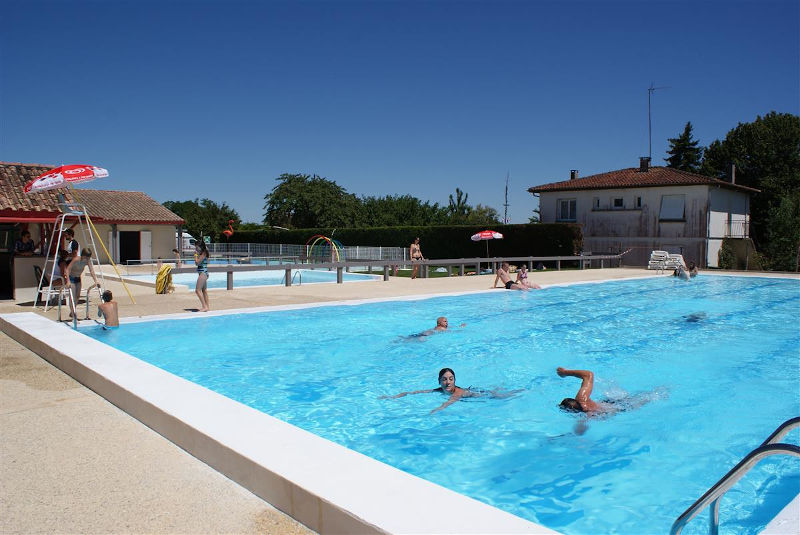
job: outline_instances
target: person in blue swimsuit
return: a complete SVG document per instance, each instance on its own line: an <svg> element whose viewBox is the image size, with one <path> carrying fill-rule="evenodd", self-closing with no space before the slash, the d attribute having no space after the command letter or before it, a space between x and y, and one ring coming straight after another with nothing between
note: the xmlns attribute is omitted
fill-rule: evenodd
<svg viewBox="0 0 800 535"><path fill-rule="evenodd" d="M204 241L198 239L195 243L195 259L198 275L195 292L200 300L201 305L200 312L206 312L210 310L209 301L207 291L208 269L209 252Z"/></svg>

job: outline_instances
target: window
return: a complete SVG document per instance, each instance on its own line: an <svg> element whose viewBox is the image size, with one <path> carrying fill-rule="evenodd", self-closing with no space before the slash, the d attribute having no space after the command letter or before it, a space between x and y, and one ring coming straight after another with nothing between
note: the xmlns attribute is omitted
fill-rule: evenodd
<svg viewBox="0 0 800 535"><path fill-rule="evenodd" d="M642 208L642 197L638 196L635 199L635 208L639 209Z"/></svg>
<svg viewBox="0 0 800 535"><path fill-rule="evenodd" d="M623 209L624 207L624 202L623 198L614 198L613 201L613 208L616 209Z"/></svg>
<svg viewBox="0 0 800 535"><path fill-rule="evenodd" d="M685 220L685 195L663 195L661 199L660 221L681 221Z"/></svg>
<svg viewBox="0 0 800 535"><path fill-rule="evenodd" d="M576 221L576 199L559 199L558 202L557 221Z"/></svg>
<svg viewBox="0 0 800 535"><path fill-rule="evenodd" d="M600 201L599 197L594 197L593 200L593 207L595 210L599 210L600 206Z"/></svg>

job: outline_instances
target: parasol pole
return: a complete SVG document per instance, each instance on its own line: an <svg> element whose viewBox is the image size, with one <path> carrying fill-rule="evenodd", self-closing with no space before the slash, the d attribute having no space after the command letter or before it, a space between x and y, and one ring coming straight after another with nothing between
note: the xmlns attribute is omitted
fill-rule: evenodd
<svg viewBox="0 0 800 535"><path fill-rule="evenodd" d="M126 291L133 304L136 304L135 300L123 278L119 272L115 263L114 262L112 257L105 246L98 232L92 222L88 213L84 210L84 214L91 229L94 233L112 265L115 272ZM69 186L73 194L78 202L81 202L77 194L77 191L71 183Z"/></svg>

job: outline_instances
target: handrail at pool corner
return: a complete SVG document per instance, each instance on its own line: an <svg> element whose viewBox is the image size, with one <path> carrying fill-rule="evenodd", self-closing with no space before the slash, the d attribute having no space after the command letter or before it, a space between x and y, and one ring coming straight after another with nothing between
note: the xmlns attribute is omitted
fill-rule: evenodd
<svg viewBox="0 0 800 535"><path fill-rule="evenodd" d="M711 503L709 523L709 534L718 535L719 527L719 505L721 497L752 468L764 458L778 454L783 454L800 457L800 447L795 445L777 442L794 429L800 426L800 417L794 417L784 422L758 447L750 452L735 466L682 514L676 519L670 530L670 535L679 535L686 524L696 516L707 506Z"/></svg>

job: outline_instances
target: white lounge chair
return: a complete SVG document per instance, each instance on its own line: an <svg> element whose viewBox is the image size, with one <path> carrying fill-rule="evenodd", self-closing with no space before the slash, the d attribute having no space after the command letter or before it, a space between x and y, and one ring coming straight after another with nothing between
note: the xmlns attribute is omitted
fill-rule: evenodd
<svg viewBox="0 0 800 535"><path fill-rule="evenodd" d="M666 264L669 259L670 254L666 251L654 250L651 254L650 259L648 263L648 269L654 269L662 271L666 269Z"/></svg>
<svg viewBox="0 0 800 535"><path fill-rule="evenodd" d="M687 266L682 255L680 254L669 254L664 266L668 269L676 269L680 267L687 269Z"/></svg>

